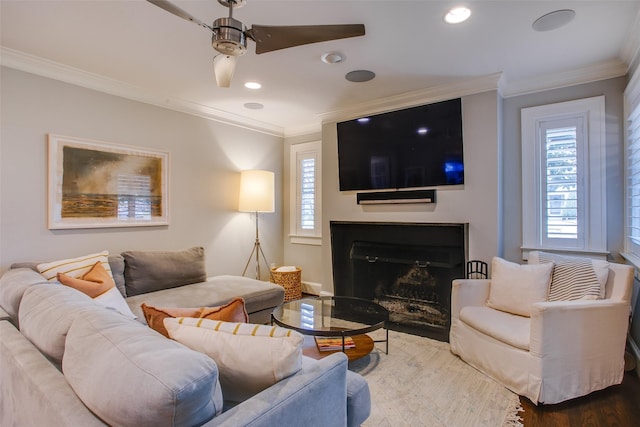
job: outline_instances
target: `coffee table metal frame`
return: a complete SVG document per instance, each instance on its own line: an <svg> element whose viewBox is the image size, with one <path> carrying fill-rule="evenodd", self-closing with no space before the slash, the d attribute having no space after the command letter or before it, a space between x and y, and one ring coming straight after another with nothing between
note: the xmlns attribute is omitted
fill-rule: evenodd
<svg viewBox="0 0 640 427"><path fill-rule="evenodd" d="M282 304L274 310L271 316L272 322L280 326L294 330L306 335L331 337L338 336L342 336L342 351L345 352L345 338L359 335L363 335L381 328L385 329L385 340L372 340L375 343L385 342L385 354L388 354L389 348L389 334L386 325L389 319L389 314L388 310L380 305L369 300L355 297L337 296L320 296L322 297L307 298L286 302ZM375 312L372 316L376 322L363 322L365 315L354 320L350 319L348 321L354 323L358 323L362 325L361 327L339 327L325 326L325 320L328 315L324 312L327 301L338 303L355 304L362 308L369 308L374 310ZM298 312L302 311L291 307L300 306L305 303L310 304L315 308L319 302L321 309L320 313L323 325L310 327L303 325L302 322L294 323L285 319L282 315L286 310L293 310ZM329 319L345 320L338 317L333 317L331 312L328 316ZM358 317L357 312L353 312L354 317Z"/></svg>

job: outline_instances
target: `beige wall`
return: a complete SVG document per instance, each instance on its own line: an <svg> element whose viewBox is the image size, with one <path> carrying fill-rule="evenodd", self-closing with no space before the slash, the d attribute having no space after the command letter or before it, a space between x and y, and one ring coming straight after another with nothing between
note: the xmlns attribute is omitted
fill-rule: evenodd
<svg viewBox="0 0 640 427"><path fill-rule="evenodd" d="M276 171L276 189L282 188L283 138L269 135L105 94L7 68L1 68L0 199L0 273L17 261L43 261L75 256L106 249L113 253L131 249L148 250L175 250L197 245L205 247L208 274L241 274L254 242L254 215L237 212L239 170L256 168ZM128 145L166 150L170 151L170 226L71 230L48 230L46 222L46 135L52 133ZM281 263L283 258L282 193L277 190L275 214L260 214L261 241L269 262Z"/></svg>

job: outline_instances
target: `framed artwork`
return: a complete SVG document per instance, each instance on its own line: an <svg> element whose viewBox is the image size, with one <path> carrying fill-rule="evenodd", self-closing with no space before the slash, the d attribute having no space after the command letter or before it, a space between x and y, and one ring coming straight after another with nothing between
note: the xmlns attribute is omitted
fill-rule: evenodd
<svg viewBox="0 0 640 427"><path fill-rule="evenodd" d="M169 153L165 151L133 147L64 136L48 134L48 229L59 229L148 226L169 225L168 177Z"/></svg>

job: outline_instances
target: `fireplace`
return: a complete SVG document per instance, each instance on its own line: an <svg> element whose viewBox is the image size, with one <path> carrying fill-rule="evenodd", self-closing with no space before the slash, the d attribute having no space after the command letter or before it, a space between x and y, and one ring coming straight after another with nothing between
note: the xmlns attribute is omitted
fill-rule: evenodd
<svg viewBox="0 0 640 427"><path fill-rule="evenodd" d="M443 341L448 341L450 322L450 305L451 283L453 279L464 277L468 251L467 246L468 225L447 223L331 222L331 237L334 289L335 295L360 297L377 302L390 311L390 329L426 336Z"/></svg>

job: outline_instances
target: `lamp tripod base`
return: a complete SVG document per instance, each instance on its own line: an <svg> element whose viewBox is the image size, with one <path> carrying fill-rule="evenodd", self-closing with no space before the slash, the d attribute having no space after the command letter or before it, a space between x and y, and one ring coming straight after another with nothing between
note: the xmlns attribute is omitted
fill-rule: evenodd
<svg viewBox="0 0 640 427"><path fill-rule="evenodd" d="M251 260L255 258L255 277L258 281L261 279L260 256L264 262L268 269L268 264L264 253L261 247L259 239L256 239L252 250L247 260L245 267L241 276L245 276ZM270 277L272 272L269 269Z"/></svg>

